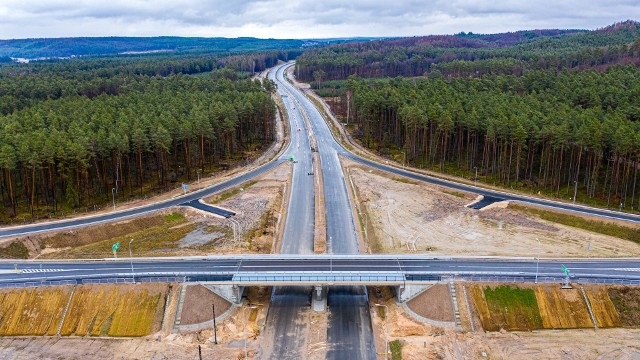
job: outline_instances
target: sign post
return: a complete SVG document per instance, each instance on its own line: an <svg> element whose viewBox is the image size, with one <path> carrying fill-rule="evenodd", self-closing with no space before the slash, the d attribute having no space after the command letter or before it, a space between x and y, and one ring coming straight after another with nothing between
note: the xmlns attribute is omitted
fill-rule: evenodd
<svg viewBox="0 0 640 360"><path fill-rule="evenodd" d="M563 281L562 289L572 289L572 287L570 285L570 273L569 269L566 268L566 266L562 265L562 269L565 275L565 277Z"/></svg>
<svg viewBox="0 0 640 360"><path fill-rule="evenodd" d="M112 245L112 251L114 255L115 258L117 258L117 250L118 250L120 246L120 242L118 242Z"/></svg>

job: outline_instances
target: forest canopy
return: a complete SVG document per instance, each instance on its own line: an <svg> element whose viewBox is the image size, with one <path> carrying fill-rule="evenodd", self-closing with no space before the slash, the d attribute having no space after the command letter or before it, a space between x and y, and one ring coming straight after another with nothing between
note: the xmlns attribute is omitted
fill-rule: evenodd
<svg viewBox="0 0 640 360"><path fill-rule="evenodd" d="M263 53L219 57L211 55L199 56L180 56L112 57L14 65L8 64L0 67L0 193L2 197L0 222L16 216L25 217L51 216L75 209L92 209L111 202L113 195L119 201L173 188L176 182L189 180L212 171L230 166L250 152L260 151L274 141L275 104L271 97L274 86L269 80L249 80L250 75L296 55L296 51L273 51Z"/></svg>
<svg viewBox="0 0 640 360"><path fill-rule="evenodd" d="M310 82L320 95L324 96L355 137L364 145L382 154L415 166L472 178L478 177L491 184L567 199L575 198L587 204L635 210L640 208L637 179L640 157L640 23L628 21L594 31L541 31L488 35L464 34L340 45L306 52L297 61L296 71L299 77Z"/></svg>

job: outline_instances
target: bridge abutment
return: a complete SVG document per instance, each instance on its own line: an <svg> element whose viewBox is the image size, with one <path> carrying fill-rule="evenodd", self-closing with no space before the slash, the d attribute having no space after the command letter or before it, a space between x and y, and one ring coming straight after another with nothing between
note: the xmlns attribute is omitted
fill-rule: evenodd
<svg viewBox="0 0 640 360"><path fill-rule="evenodd" d="M202 283L202 285L233 304L239 304L242 302L242 298L244 291L245 287L237 285L224 285L210 284Z"/></svg>
<svg viewBox="0 0 640 360"><path fill-rule="evenodd" d="M405 285L393 286L396 296L398 302L403 303L411 299L426 290L430 288L434 284L403 284Z"/></svg>

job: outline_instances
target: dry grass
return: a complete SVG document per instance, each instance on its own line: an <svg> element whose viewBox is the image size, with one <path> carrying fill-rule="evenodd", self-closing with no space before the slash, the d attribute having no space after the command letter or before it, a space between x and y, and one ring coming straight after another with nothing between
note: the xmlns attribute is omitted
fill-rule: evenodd
<svg viewBox="0 0 640 360"><path fill-rule="evenodd" d="M589 315L587 306L579 289L562 290L557 287L537 286L535 290L536 297L544 329L592 328L593 324Z"/></svg>
<svg viewBox="0 0 640 360"><path fill-rule="evenodd" d="M157 256L159 252L166 252L177 248L179 240L195 229L198 225L188 222L181 214L171 214L165 216L161 215L127 222L95 227L94 229L84 230L75 234L78 239L71 249L46 254L41 257L48 258L100 258L112 256L111 249L112 245L118 242L122 243L118 253L128 256L130 239L133 239L133 251L135 256ZM74 244L74 234L62 234L46 240L49 246L58 248ZM87 238L92 235L96 235L92 242L88 242ZM114 236L105 238L108 233ZM115 230L119 226L123 229Z"/></svg>
<svg viewBox="0 0 640 360"><path fill-rule="evenodd" d="M55 335L63 314L71 289L70 287L56 287L54 288L38 288L5 290L0 292L0 335L5 336L32 335Z"/></svg>
<svg viewBox="0 0 640 360"><path fill-rule="evenodd" d="M24 243L17 241L19 242L13 242L8 245L4 247L0 247L0 258L15 259L27 259L29 256L29 250Z"/></svg>
<svg viewBox="0 0 640 360"><path fill-rule="evenodd" d="M640 288L636 287L617 287L608 289L608 294L617 311L622 326L627 327L640 327Z"/></svg>
<svg viewBox="0 0 640 360"><path fill-rule="evenodd" d="M130 336L145 336L160 329L157 321L161 321L164 308L164 301L168 288L167 284L155 284L139 285L97 286L81 286L77 287L61 331L61 335L94 336L106 335L115 337Z"/></svg>
<svg viewBox="0 0 640 360"><path fill-rule="evenodd" d="M598 327L602 328L613 327L620 327L622 323L621 322L615 307L609 296L609 294L606 288L601 286L590 288L585 288L593 313L597 323Z"/></svg>
<svg viewBox="0 0 640 360"><path fill-rule="evenodd" d="M95 226L81 229L81 231L71 231L57 234L47 238L42 239L42 246L49 248L60 248L80 246L115 238L128 234L136 232L142 229L153 227L161 225L165 222L165 217L160 215L140 218L128 221L112 223L104 225Z"/></svg>

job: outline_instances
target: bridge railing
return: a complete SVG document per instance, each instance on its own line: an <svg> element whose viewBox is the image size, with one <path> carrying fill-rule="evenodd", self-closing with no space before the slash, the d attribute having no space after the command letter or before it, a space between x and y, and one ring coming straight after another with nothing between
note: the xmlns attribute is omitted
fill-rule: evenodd
<svg viewBox="0 0 640 360"><path fill-rule="evenodd" d="M310 284L314 285L333 284L385 284L394 285L406 283L404 274L398 272L390 273L379 272L371 273L349 273L345 272L315 273L311 272L309 273L290 274L258 273L239 273L233 276L232 282L238 284L262 284L266 283L287 284Z"/></svg>

